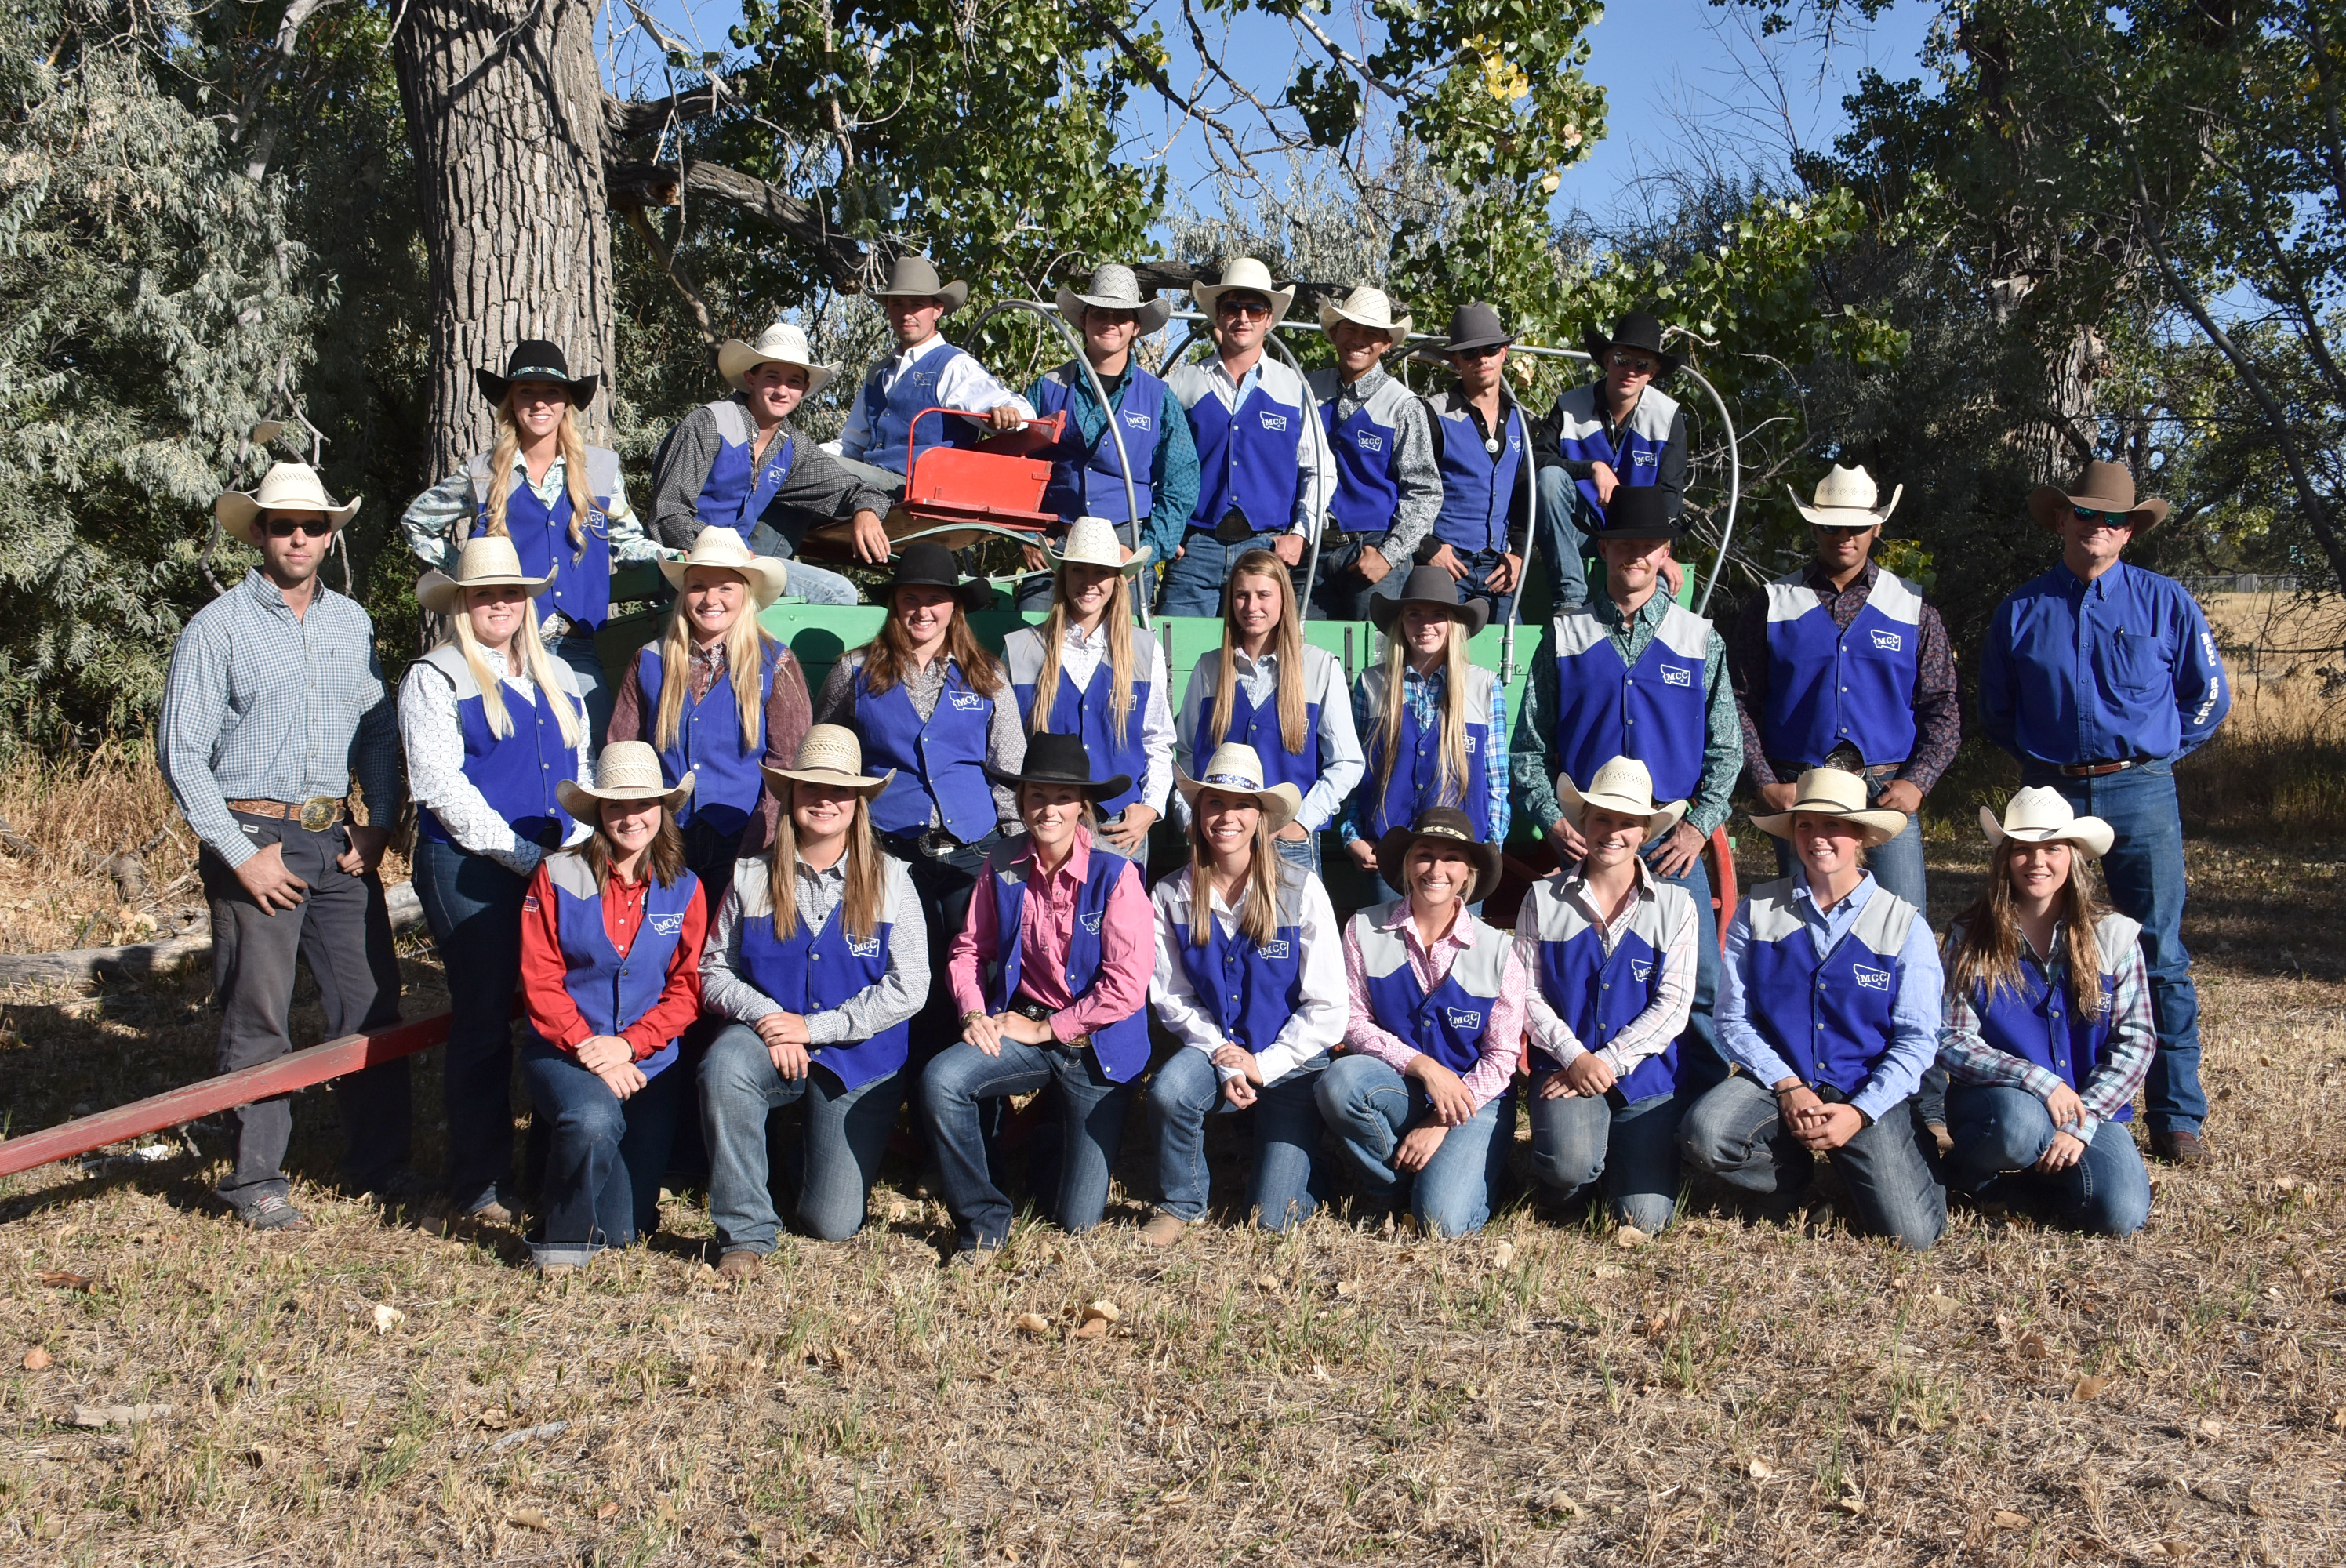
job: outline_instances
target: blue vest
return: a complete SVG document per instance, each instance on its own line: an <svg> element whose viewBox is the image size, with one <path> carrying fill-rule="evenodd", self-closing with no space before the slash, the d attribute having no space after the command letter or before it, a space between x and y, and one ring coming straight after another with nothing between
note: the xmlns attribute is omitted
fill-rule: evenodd
<svg viewBox="0 0 2346 1568"><path fill-rule="evenodd" d="M1253 746L1262 765L1265 788L1289 782L1307 796L1320 777L1320 703L1309 694L1323 690L1320 661L1332 661L1333 655L1310 644L1303 647L1302 668L1290 677L1282 671L1282 678L1301 678L1307 694L1303 745L1300 752L1287 751L1275 697L1260 710L1254 707L1242 685L1233 695L1228 734L1214 738L1209 732L1219 671L1219 651L1206 653L1193 670L1189 689L1198 694L1197 720L1188 770L1192 778L1202 777L1215 747L1227 741Z"/></svg>
<svg viewBox="0 0 2346 1568"><path fill-rule="evenodd" d="M1917 735L1912 699L1918 674L1922 598L1917 590L1886 571L1879 571L1865 605L1843 632L1798 573L1770 585L1767 600L1768 695L1759 722L1767 756L1815 768L1841 742L1853 746L1867 765L1903 761L1911 753Z"/></svg>
<svg viewBox="0 0 2346 1568"><path fill-rule="evenodd" d="M1567 390L1557 402L1558 450L1566 463L1604 463L1612 467L1621 483L1633 485L1653 484L1658 481L1660 457L1668 445L1679 404L1650 385L1641 394L1624 427L1617 432L1618 443L1608 438L1597 412L1598 384L1591 382ZM1576 484L1587 505L1597 516L1603 515L1594 479L1579 479Z"/></svg>
<svg viewBox="0 0 2346 1568"><path fill-rule="evenodd" d="M1854 1095L1891 1049L1897 990L1896 961L1917 913L1913 907L1875 884L1851 928L1821 959L1795 901L1795 879L1786 878L1762 885L1747 900L1751 938L1743 958L1751 1025L1811 1088L1829 1084L1845 1095Z"/></svg>
<svg viewBox="0 0 2346 1568"><path fill-rule="evenodd" d="M556 786L566 780L576 781L576 750L564 740L556 703L567 703L583 731L586 720L583 706L572 691L551 693L534 685L532 706L525 708L510 684L502 688L509 730L502 738L491 732L480 689L460 649L449 643L419 659L449 681L454 690L464 749L463 774L524 840L544 843L548 827L556 844L568 834L574 820L559 803ZM417 830L420 837L444 844L455 841L428 806L419 805ZM558 682L567 676L567 667L549 658Z"/></svg>
<svg viewBox="0 0 2346 1568"><path fill-rule="evenodd" d="M1504 552L1508 540L1511 502L1517 475L1525 458L1527 443L1525 418L1511 398L1504 405L1500 452L1489 453L1471 408L1445 409L1448 399L1428 400L1426 404L1432 427L1436 435L1443 499L1432 531L1435 540L1466 553Z"/></svg>
<svg viewBox="0 0 2346 1568"><path fill-rule="evenodd" d="M1025 859L1028 844L1021 838L990 850L983 895L993 899L1000 949L992 960L994 967L989 997L994 1013L1006 1013L1017 993L1023 952L1021 920L1031 861ZM1089 848L1086 879L1076 900L1076 919L1070 936L1064 982L1071 996L1080 998L1098 976L1102 962L1100 931L1109 897L1132 863L1094 842ZM1147 1068L1149 1054L1145 999L1130 1016L1094 1030L1090 1040L1103 1074L1115 1083L1128 1082Z"/></svg>
<svg viewBox="0 0 2346 1568"><path fill-rule="evenodd" d="M719 834L739 835L759 807L766 785L760 768L764 746L763 718L777 674L789 651L773 638L761 635L758 733L744 738L730 671L721 672L704 696L695 698L687 684L679 709L676 740L659 753L665 782L673 787L688 769L696 775L693 793L676 812L679 828L699 820ZM638 650L636 671L644 739L655 740L665 671L657 641Z"/></svg>
<svg viewBox="0 0 2346 1568"><path fill-rule="evenodd" d="M1459 1074L1470 1071L1480 1058L1482 1039L1501 993L1513 934L1477 921L1474 945L1456 956L1444 980L1429 993L1419 985L1402 931L1383 929L1398 911L1406 919L1405 898L1354 914L1352 928L1362 956L1375 1023Z"/></svg>
<svg viewBox="0 0 2346 1568"><path fill-rule="evenodd" d="M1149 632L1131 626L1133 671L1131 708L1121 728L1117 723L1113 705L1113 672L1109 659L1103 654L1087 686L1079 690L1063 668L1059 673L1056 695L1049 714L1047 733L1082 735L1096 778L1127 774L1133 782L1124 792L1097 802L1102 816L1114 817L1140 798L1148 759L1142 739L1143 718L1152 690L1151 676L1156 667L1156 642ZM1005 641L1003 654L1024 727L1030 729L1045 651L1042 626L1027 626L1011 634Z"/></svg>
<svg viewBox="0 0 2346 1568"><path fill-rule="evenodd" d="M761 462L751 466L757 428L745 405L729 398L709 404L720 443L694 507L701 525L730 527L747 541L792 469L795 436L787 424L773 437Z"/></svg>
<svg viewBox="0 0 2346 1568"><path fill-rule="evenodd" d="M572 544L569 534L573 507L566 484L549 507L519 475L510 475L505 524L525 574L534 578L553 573L553 582L536 596L536 606L541 620L548 611L558 610L579 627L595 628L608 617L611 570L609 505L619 486L619 457L608 449L590 446L586 449L586 483L593 508L581 525L582 546ZM488 471L489 453L477 454L468 465L476 519L468 538L485 532L494 481Z"/></svg>
<svg viewBox="0 0 2346 1568"><path fill-rule="evenodd" d="M1395 827L1404 827L1427 807L1448 806L1465 810L1482 839L1489 840L1493 828L1485 754L1496 685L1493 671L1469 665L1465 697L1466 773L1449 789L1443 789L1440 724L1422 729L1413 709L1403 702L1398 749L1382 796L1372 796L1367 811L1367 837L1373 840ZM1381 716L1387 698L1385 665L1380 656L1362 674L1359 684L1370 718L1363 740L1366 766L1362 787L1374 791L1382 763L1383 726ZM1445 673L1419 678L1446 681Z"/></svg>
<svg viewBox="0 0 2346 1568"><path fill-rule="evenodd" d="M805 920L798 920L788 941L776 938L770 907L753 915L745 905L740 928L740 972L756 989L787 1011L804 1016L837 1008L882 983L888 972L892 922L882 920L868 938L857 940L844 927L844 899L831 911L820 931L811 931ZM811 1046L809 1057L838 1079L843 1090L851 1090L904 1067L909 1056L909 1019L864 1040ZM769 900L780 894L770 888Z"/></svg>
<svg viewBox="0 0 2346 1568"><path fill-rule="evenodd" d="M1194 869L1176 872L1175 907L1185 912L1171 922L1180 961L1199 1006L1225 1037L1259 1055L1272 1044L1300 1005L1302 965L1301 919L1302 873L1283 864L1279 869L1280 906L1275 934L1260 945L1237 928L1225 934L1219 920L1209 920L1206 944L1195 944L1187 913L1194 909Z"/></svg>
<svg viewBox="0 0 2346 1568"><path fill-rule="evenodd" d="M1335 411L1342 385L1335 370L1314 371L1307 380L1318 406L1336 471L1336 488L1329 508L1333 526L1343 533L1382 533L1390 529L1398 507L1400 486L1394 467L1397 435L1394 407L1413 395L1382 372L1374 372L1379 382L1353 411L1339 423Z"/></svg>
<svg viewBox="0 0 2346 1568"><path fill-rule="evenodd" d="M668 969L680 942L686 911L699 896L699 880L686 870L671 884L647 883L642 921L625 957L617 952L605 928L599 889L583 856L564 852L546 861L556 901L559 940L566 964L565 987L589 1028L597 1034L617 1035L650 1012L665 989ZM648 1079L676 1062L678 1042L670 1039L655 1054L634 1064Z"/></svg>
<svg viewBox="0 0 2346 1568"><path fill-rule="evenodd" d="M1692 898L1681 887L1656 881L1652 897L1634 903L1629 921L1608 955L1601 930L1565 891L1566 872L1556 872L1534 884L1519 924L1527 918L1539 943L1538 982L1545 1000L1586 1050L1598 1051L1659 999L1668 931L1691 911ZM1676 1092L1678 1086L1679 1043L1674 1038L1662 1052L1642 1060L1617 1086L1626 1105ZM1541 1063L1556 1066L1544 1051L1539 1053Z"/></svg>
<svg viewBox="0 0 2346 1568"><path fill-rule="evenodd" d="M918 715L902 680L876 697L870 691L867 671L859 667L852 687L854 698L851 722L862 739L868 771L875 775L892 769L896 776L871 804L870 816L879 830L898 834L923 832L930 825L933 809L947 831L964 844L976 842L995 830L999 820L984 768L994 699L973 688L956 665L950 667L934 709L925 721Z"/></svg>
<svg viewBox="0 0 2346 1568"><path fill-rule="evenodd" d="M1236 410L1227 409L1200 370L1187 365L1176 372L1175 389L1187 405L1200 468L1200 490L1188 526L1211 532L1230 509L1241 512L1256 534L1287 531L1305 484L1300 455L1306 411L1300 379L1283 366L1265 361ZM1292 402L1273 393L1273 384L1292 391Z"/></svg>
<svg viewBox="0 0 2346 1568"><path fill-rule="evenodd" d="M1673 603L1634 665L1626 663L1607 627L1585 607L1556 620L1549 632L1556 662L1558 708L1549 737L1548 771L1567 773L1578 785L1592 779L1599 767L1616 757L1628 757L1647 765L1658 801L1692 799L1701 781L1707 729L1706 656L1712 625Z"/></svg>
<svg viewBox="0 0 2346 1568"><path fill-rule="evenodd" d="M2098 922L2096 932L2104 970L2098 977L2104 1000L2102 1011L2090 1020L2079 1013L2064 988L2050 983L2045 972L2027 962L2021 963L2019 989L2000 988L1990 997L1975 983L1971 999L1984 1041L1996 1049L2051 1072L2074 1090L2082 1091L2106 1061L2113 1035L2112 1018L2118 962L2138 942L2139 924L2125 917L2112 913ZM2134 1117L2130 1103L2116 1111L2111 1119L2126 1123Z"/></svg>
<svg viewBox="0 0 2346 1568"><path fill-rule="evenodd" d="M939 407L938 386L943 370L965 353L947 343L924 354L883 393L879 371L868 375L860 397L868 436L862 461L892 473L903 473L909 468L905 446L916 416L925 409ZM965 448L977 446L983 433L968 420L939 414L921 422L921 437L913 457L940 445Z"/></svg>
<svg viewBox="0 0 2346 1568"><path fill-rule="evenodd" d="M1065 411L1070 417L1062 439L1046 453L1053 465L1042 508L1067 520L1088 514L1123 524L1132 522L1117 445L1104 422L1096 436L1086 438L1070 403L1078 384L1089 394L1089 382L1078 362L1072 361L1039 379L1034 403L1043 418ZM1115 405L1110 416L1118 423L1139 517L1145 522L1153 507L1153 462L1168 398L1164 382L1135 365L1128 367L1121 386L1109 392Z"/></svg>

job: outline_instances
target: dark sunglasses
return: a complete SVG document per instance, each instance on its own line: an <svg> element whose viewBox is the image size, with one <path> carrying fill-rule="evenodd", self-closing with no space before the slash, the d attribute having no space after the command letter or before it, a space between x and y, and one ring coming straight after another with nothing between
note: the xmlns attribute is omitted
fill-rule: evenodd
<svg viewBox="0 0 2346 1568"><path fill-rule="evenodd" d="M1243 301L1224 297L1217 302L1217 313L1223 316L1268 318L1271 312L1271 306L1266 301Z"/></svg>
<svg viewBox="0 0 2346 1568"><path fill-rule="evenodd" d="M1450 351L1451 358L1478 361L1502 354L1505 346L1494 344Z"/></svg>
<svg viewBox="0 0 2346 1568"><path fill-rule="evenodd" d="M2073 514L2079 522L2090 524L2100 523L2115 528L2131 528L2131 514L2108 512L2079 507L2073 509Z"/></svg>
<svg viewBox="0 0 2346 1568"><path fill-rule="evenodd" d="M264 526L270 536L281 539L290 537L300 533L314 537L327 537L333 532L333 524L326 520L271 519Z"/></svg>
<svg viewBox="0 0 2346 1568"><path fill-rule="evenodd" d="M1658 368L1658 361L1645 357L1620 351L1616 351L1608 357L1608 363L1614 367L1627 370L1636 373L1652 375Z"/></svg>

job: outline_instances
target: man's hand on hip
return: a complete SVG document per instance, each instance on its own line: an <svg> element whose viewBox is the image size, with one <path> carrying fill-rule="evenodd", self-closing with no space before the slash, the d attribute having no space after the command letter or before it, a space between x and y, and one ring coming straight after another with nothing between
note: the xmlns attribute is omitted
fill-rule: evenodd
<svg viewBox="0 0 2346 1568"><path fill-rule="evenodd" d="M234 870L240 883L266 912L297 908L302 901L309 884L285 868L280 843L270 842Z"/></svg>

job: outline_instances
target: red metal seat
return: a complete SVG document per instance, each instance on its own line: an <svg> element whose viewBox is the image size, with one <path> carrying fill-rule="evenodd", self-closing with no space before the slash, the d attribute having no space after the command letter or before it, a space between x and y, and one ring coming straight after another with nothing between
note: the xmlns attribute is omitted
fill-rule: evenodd
<svg viewBox="0 0 2346 1568"><path fill-rule="evenodd" d="M908 476L903 496L883 523L892 544L923 537L957 551L988 534L1031 543L1059 520L1041 506L1052 469L1048 460L1035 455L1058 443L1068 417L1064 412L1031 421L1017 430L991 433L974 448L937 445L913 454L919 423L932 414L984 420L984 414L933 406L915 414L907 437ZM809 530L810 542L840 545L852 545L852 525L840 521Z"/></svg>

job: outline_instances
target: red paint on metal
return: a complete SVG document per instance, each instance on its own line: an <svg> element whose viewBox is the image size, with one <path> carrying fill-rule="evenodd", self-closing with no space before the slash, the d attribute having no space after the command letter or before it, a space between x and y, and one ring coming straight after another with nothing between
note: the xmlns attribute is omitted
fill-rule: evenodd
<svg viewBox="0 0 2346 1568"><path fill-rule="evenodd" d="M1725 824L1714 829L1709 843L1712 865L1711 878L1718 939L1723 952L1726 945L1729 930L1739 901L1739 887L1731 838L1728 835Z"/></svg>

